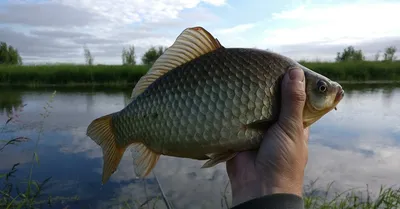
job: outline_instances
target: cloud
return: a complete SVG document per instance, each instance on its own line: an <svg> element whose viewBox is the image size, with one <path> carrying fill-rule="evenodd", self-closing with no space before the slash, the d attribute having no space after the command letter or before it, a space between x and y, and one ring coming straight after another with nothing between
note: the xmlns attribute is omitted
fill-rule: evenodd
<svg viewBox="0 0 400 209"><path fill-rule="evenodd" d="M247 23L249 24L243 24L239 25L229 28L219 29L217 32L217 33L226 35L227 34L232 34L241 33L246 31L254 27L256 25L252 23Z"/></svg>
<svg viewBox="0 0 400 209"><path fill-rule="evenodd" d="M37 26L60 27L83 26L93 23L99 23L106 20L105 18L83 8L74 7L69 5L62 4L51 2L47 2L45 3L10 3L5 5L5 9L4 7L2 13L0 9L0 21L4 24L9 23L14 24L18 24L30 26Z"/></svg>
<svg viewBox="0 0 400 209"><path fill-rule="evenodd" d="M353 3L323 4L312 4L305 6L301 6L295 9L273 13L273 21L280 21L282 26L265 30L263 44L266 44L280 52L293 51L288 54L296 53L296 58L301 56L308 57L321 54L322 59L328 59L333 60L337 51L342 51L345 46L352 45L367 50L367 54L368 58L372 58L372 54L390 45L395 45L399 46L398 41L400 38L400 28L394 26L391 22L400 18L400 2L364 1L358 1ZM291 49L302 47L301 52L292 52L297 49ZM327 57L328 54L321 51L329 51L330 57ZM379 42L379 46L374 42Z"/></svg>
<svg viewBox="0 0 400 209"><path fill-rule="evenodd" d="M17 32L11 29L12 28L0 28L0 37L2 37L2 41L4 41L17 48L22 55L29 56L45 57L47 56L58 57L62 57L69 54L75 54L79 53L79 48L80 46L72 42L63 42L62 39L53 39L45 37L27 35L23 33Z"/></svg>
<svg viewBox="0 0 400 209"><path fill-rule="evenodd" d="M143 54L149 47L158 45L170 46L185 27L203 26L219 39L225 47L254 47L273 50L296 59L316 60L314 59L333 61L337 52L351 44L365 53L367 59L372 59L378 51L383 51L385 47L392 45L399 47L400 29L390 22L400 18L398 11L400 7L400 2L389 1L385 2L372 0L348 3L324 4L308 1L292 1L290 5L301 5L292 9L273 13L264 19L255 18L250 12L240 19L240 23L236 22L229 9L226 13L218 13L213 9L228 8L238 9L234 2L228 5L227 0L170 0L152 1L132 0L127 1L117 0L112 2L88 0L84 1L76 0L33 1L23 0L3 3L0 12L0 27L2 41L6 41L10 44L17 47L23 58L24 63L53 62L71 62L84 63L82 45L87 45L94 57L94 63L120 64L122 48L132 44L136 46L137 63ZM264 25L269 25L267 30ZM271 10L277 11L275 7Z"/></svg>
<svg viewBox="0 0 400 209"><path fill-rule="evenodd" d="M217 6L221 6L226 4L226 1L224 0L204 0L204 2Z"/></svg>
<svg viewBox="0 0 400 209"><path fill-rule="evenodd" d="M367 41L360 42L352 44L327 44L323 42L313 42L298 44L289 44L277 46L272 42L267 42L271 44L266 45L266 48L270 48L274 51L279 52L294 59L299 60L310 60L331 61L335 59L337 52L342 52L344 48L348 47L350 45L354 46L357 49L361 49L366 58L366 59L373 60L377 52L380 52L381 57L386 47L390 46L394 46L400 49L400 36L396 36L398 37L379 38Z"/></svg>
<svg viewBox="0 0 400 209"><path fill-rule="evenodd" d="M119 0L111 2L103 1L73 1L56 0L51 2L43 2L23 1L6 3L0 11L0 31L2 40L16 47L22 55L24 63L73 60L79 63L84 62L82 45L87 45L93 54L95 63L101 63L120 64L122 48L132 44L136 46L137 61L140 62L140 57L149 47L157 45L170 46L179 34L186 27L191 27L197 25L208 26L211 21L215 22L219 20L218 16L212 13L205 5L212 6L225 6L225 0L188 0L182 1L174 0L150 1L125 1Z"/></svg>
<svg viewBox="0 0 400 209"><path fill-rule="evenodd" d="M74 6L74 7L86 9L101 16L105 17L115 24L127 24L140 21L151 22L157 22L164 19L173 19L178 18L180 12L185 9L192 9L202 2L201 0L187 0L183 1L175 0L167 0L133 1L115 0L117 1L108 2L104 1L100 3L93 0L84 1L76 0L71 0L67 1L63 0L58 0L57 2L68 5ZM223 0L208 0L203 2L205 2L215 6L222 6L226 2Z"/></svg>
<svg viewBox="0 0 400 209"><path fill-rule="evenodd" d="M66 30L54 29L47 29L39 30L35 29L37 30L31 30L30 33L31 35L40 36L52 37L67 38L74 38L89 37L93 37L93 36L87 33L81 32L75 32Z"/></svg>

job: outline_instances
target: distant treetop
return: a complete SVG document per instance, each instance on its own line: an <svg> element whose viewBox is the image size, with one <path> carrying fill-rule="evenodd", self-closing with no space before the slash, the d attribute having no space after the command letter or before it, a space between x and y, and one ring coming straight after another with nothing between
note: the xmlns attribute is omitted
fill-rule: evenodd
<svg viewBox="0 0 400 209"><path fill-rule="evenodd" d="M0 42L0 64L13 65L22 65L22 59L17 49L10 45L6 45L8 44L4 42Z"/></svg>

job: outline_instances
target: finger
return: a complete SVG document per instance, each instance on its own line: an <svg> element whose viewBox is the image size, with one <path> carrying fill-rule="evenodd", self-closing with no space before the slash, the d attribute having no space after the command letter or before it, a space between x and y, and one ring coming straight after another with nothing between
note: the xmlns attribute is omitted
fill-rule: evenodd
<svg viewBox="0 0 400 209"><path fill-rule="evenodd" d="M298 124L302 124L303 120L303 110L305 103L306 98L305 87L305 76L303 70L297 68L293 68L287 73L285 75L282 82L282 107L279 120L280 124L292 130L296 127L290 127Z"/></svg>

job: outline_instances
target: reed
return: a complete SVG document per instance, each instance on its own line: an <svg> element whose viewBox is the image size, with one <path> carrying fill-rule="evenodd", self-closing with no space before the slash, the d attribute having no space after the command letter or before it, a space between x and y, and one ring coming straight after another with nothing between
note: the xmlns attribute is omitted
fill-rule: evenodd
<svg viewBox="0 0 400 209"><path fill-rule="evenodd" d="M25 66L14 66L0 65L0 84L5 85L45 86L47 85L60 86L92 86L96 85L107 86L132 86L142 76L148 71L149 66L143 65L75 65L47 65ZM309 68L336 81L365 83L384 82L400 82L400 62L366 61L360 61L356 62L299 62Z"/></svg>

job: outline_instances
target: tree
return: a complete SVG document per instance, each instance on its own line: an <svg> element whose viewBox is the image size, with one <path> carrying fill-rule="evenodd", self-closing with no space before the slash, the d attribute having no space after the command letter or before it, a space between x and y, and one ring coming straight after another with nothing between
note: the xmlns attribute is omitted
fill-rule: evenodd
<svg viewBox="0 0 400 209"><path fill-rule="evenodd" d="M84 53L86 64L90 65L94 65L93 64L94 59L89 49L85 46L84 47Z"/></svg>
<svg viewBox="0 0 400 209"><path fill-rule="evenodd" d="M136 63L135 57L136 59L135 53L135 49L133 45L129 47L127 51L124 47L122 53L122 61L124 65L135 65Z"/></svg>
<svg viewBox="0 0 400 209"><path fill-rule="evenodd" d="M393 55L396 53L397 49L395 46L391 46L386 48L385 47L384 60L387 61L392 61L396 59L397 58Z"/></svg>
<svg viewBox="0 0 400 209"><path fill-rule="evenodd" d="M17 49L10 45L6 45L8 44L4 42L0 42L0 64L20 65L22 65L22 59Z"/></svg>
<svg viewBox="0 0 400 209"><path fill-rule="evenodd" d="M381 51L378 51L375 55L375 59L373 60L378 61L379 61Z"/></svg>
<svg viewBox="0 0 400 209"><path fill-rule="evenodd" d="M159 46L157 51L155 47L151 47L142 57L142 60L143 64L149 65L153 65L154 62L164 53L167 48L163 48L161 45L160 48Z"/></svg>
<svg viewBox="0 0 400 209"><path fill-rule="evenodd" d="M337 51L336 62L353 61L360 61L365 60L365 56L363 54L361 50L355 50L353 46L348 46L347 49L346 47L342 53L338 52Z"/></svg>

